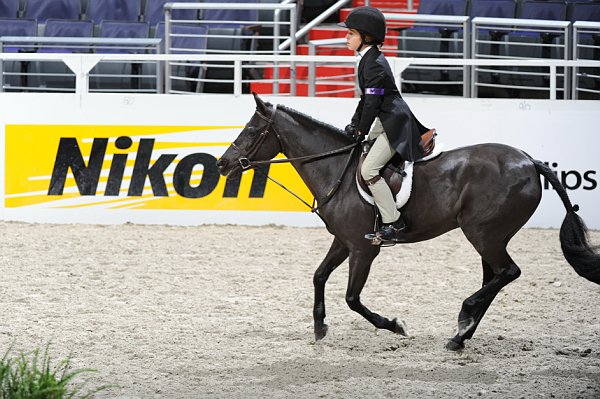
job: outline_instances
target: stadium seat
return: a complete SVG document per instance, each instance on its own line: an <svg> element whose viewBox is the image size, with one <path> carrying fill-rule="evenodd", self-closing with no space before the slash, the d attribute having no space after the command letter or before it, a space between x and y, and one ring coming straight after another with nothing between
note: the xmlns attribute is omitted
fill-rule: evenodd
<svg viewBox="0 0 600 399"><path fill-rule="evenodd" d="M93 37L93 24L91 21L52 19L47 19L45 26L43 36L48 37ZM39 50L41 52L90 52L89 48L85 47L75 48L66 47L62 48L47 47Z"/></svg>
<svg viewBox="0 0 600 399"><path fill-rule="evenodd" d="M600 60L600 34L579 34L576 48L573 49L573 59L580 60ZM600 2L576 2L568 5L568 18L571 22L582 21L600 22ZM577 76L577 84L578 88L590 90L600 91L600 79L594 76L600 76L600 68L588 67L590 68L576 68ZM591 92L578 93L578 98L583 99L585 98L598 100L600 96Z"/></svg>
<svg viewBox="0 0 600 399"><path fill-rule="evenodd" d="M149 24L145 22L123 21L102 21L99 26L97 37L108 38L122 38L143 39L149 37ZM145 52L145 50L133 49L107 48L109 49L96 49L96 53L134 53Z"/></svg>
<svg viewBox="0 0 600 399"><path fill-rule="evenodd" d="M466 15L467 7L467 0L421 0L419 3L418 14L437 15L453 15L457 16Z"/></svg>
<svg viewBox="0 0 600 399"><path fill-rule="evenodd" d="M31 85L42 91L51 91L72 92L75 88L75 76L63 62L37 61L31 64L32 74ZM43 33L43 37L66 38L80 37L87 38L91 38L93 31L93 25L92 21L47 19ZM37 52L68 53L86 53L91 51L90 46L69 45L58 43L55 45L47 44L39 48Z"/></svg>
<svg viewBox="0 0 600 399"><path fill-rule="evenodd" d="M25 37L30 36L37 36L37 21L29 19L5 18L0 18L0 37L5 36L21 36ZM3 52L15 52L19 49L10 47L5 47Z"/></svg>
<svg viewBox="0 0 600 399"><path fill-rule="evenodd" d="M49 19L66 19L75 20L80 18L81 14L81 0L26 0L25 4L24 15L25 18L35 19L39 22L44 22Z"/></svg>
<svg viewBox="0 0 600 399"><path fill-rule="evenodd" d="M0 0L0 18L17 18L19 9L19 0Z"/></svg>
<svg viewBox="0 0 600 399"><path fill-rule="evenodd" d="M470 0L468 16L472 19L478 17L501 18L516 18L516 2L513 0ZM472 40L477 41L473 57L478 58L496 58L499 56L501 39L507 32L506 30L487 30L479 29L472 32ZM478 83L495 84L499 84L499 74L494 72L478 71L476 77ZM497 96L502 89L494 88L480 88L479 93L485 97L488 93ZM485 67L484 69L493 69L502 70L502 67Z"/></svg>
<svg viewBox="0 0 600 399"><path fill-rule="evenodd" d="M264 36L274 36L274 27L273 23L275 10L258 10L258 19L257 23L259 27L257 43L257 50L269 52L273 52L273 38ZM290 12L286 10L280 12L279 20L280 22L279 28L281 36L285 38L280 39L281 42L290 35ZM260 0L260 3L265 4L276 4L280 3L280 0Z"/></svg>
<svg viewBox="0 0 600 399"><path fill-rule="evenodd" d="M217 54L221 53L230 54L240 52L244 49L244 36L240 27L212 27L208 29L207 54ZM205 79L210 80L233 80L234 76L233 62L207 62L208 65L206 69ZM204 82L202 89L203 92L220 93L228 93L233 92L233 82Z"/></svg>
<svg viewBox="0 0 600 399"><path fill-rule="evenodd" d="M13 89L20 90L20 88L28 86L28 76L30 61L2 61L3 77L3 86L5 91L12 91ZM7 36L19 36L28 37L37 36L37 24L35 20L23 19L10 19L0 19L0 37ZM26 46L22 47L16 44L3 43L3 47L0 51L8 53L32 51L31 47Z"/></svg>
<svg viewBox="0 0 600 399"><path fill-rule="evenodd" d="M442 24L438 27L434 26L418 26L408 29L401 29L398 39L398 57L420 57L431 58L446 57L455 58L448 53L459 48L462 53L462 48L453 44L451 38L454 34L454 40L462 34L459 28L451 28ZM402 74L402 79L407 81L403 90L412 91L450 94L450 92L456 91L457 85L451 85L440 83L462 79L462 72L453 70L442 66L409 66ZM424 0L419 2L418 14L429 15L441 15L464 16L467 10L467 0Z"/></svg>
<svg viewBox="0 0 600 399"><path fill-rule="evenodd" d="M519 4L517 11L517 18L527 19L550 20L564 21L566 18L567 4L563 1L551 1L529 0L522 0Z"/></svg>
<svg viewBox="0 0 600 399"><path fill-rule="evenodd" d="M585 21L600 22L600 2L594 1L596 2L575 2L568 5L568 9L567 14L568 18L566 18L572 22L579 21Z"/></svg>
<svg viewBox="0 0 600 399"><path fill-rule="evenodd" d="M202 22L212 27L220 27L231 28L244 27L246 28L256 26L258 19L258 10L238 9L227 9L204 9L201 18ZM258 3L258 0L204 0L203 3Z"/></svg>
<svg viewBox="0 0 600 399"><path fill-rule="evenodd" d="M169 52L172 54L204 54L207 46L207 38L208 28L199 24L191 25L179 25L175 24L171 26L171 44ZM198 92L202 89L197 80L203 77L205 70L204 66L199 66L197 62L170 62L171 74L171 88L173 91L186 92ZM156 37L162 39L163 47L165 42L165 24L162 22L157 25L156 32ZM153 65L148 63L145 67L147 71L143 73L149 76L153 74ZM167 49L162 48L163 53Z"/></svg>
<svg viewBox="0 0 600 399"><path fill-rule="evenodd" d="M164 12L163 8L165 3L169 2L169 0L146 0L146 4L143 15L144 21L148 22L151 26L155 26L160 22L164 22ZM198 10L174 10L172 14L172 19L179 20L194 20L198 19ZM195 3L199 0L177 0L177 2L190 2Z"/></svg>
<svg viewBox="0 0 600 399"><path fill-rule="evenodd" d="M141 12L141 0L88 0L87 10L85 14L87 19L92 20L95 24L99 24L102 20L123 21L129 21L133 22L139 20Z"/></svg>
<svg viewBox="0 0 600 399"><path fill-rule="evenodd" d="M469 4L469 10L468 14L471 18L478 17L503 18L515 18L516 14L516 4L514 0L471 0Z"/></svg>
<svg viewBox="0 0 600 399"><path fill-rule="evenodd" d="M141 81L148 79L147 86L156 86L156 75L145 78L142 74L142 67L144 63L113 61L100 61L90 72L90 91L130 92L135 91L140 91L144 85ZM98 31L98 37L109 38L121 38L144 39L149 37L149 25L145 22L111 21L101 21ZM103 48L101 49L96 49L96 53L134 53L145 52L145 49L135 48Z"/></svg>

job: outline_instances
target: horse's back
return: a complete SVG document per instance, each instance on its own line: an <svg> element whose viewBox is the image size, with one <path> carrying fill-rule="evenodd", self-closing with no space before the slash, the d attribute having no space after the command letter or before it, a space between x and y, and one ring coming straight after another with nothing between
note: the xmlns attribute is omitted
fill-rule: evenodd
<svg viewBox="0 0 600 399"><path fill-rule="evenodd" d="M427 233L426 239L454 228L472 224L494 224L506 226L505 230L518 229L528 220L538 206L542 193L540 179L531 158L524 151L506 145L492 143L462 147L445 152L433 160L415 164L412 196L404 210L414 219L413 225L420 225L419 220L424 218L423 233L431 227L435 230Z"/></svg>

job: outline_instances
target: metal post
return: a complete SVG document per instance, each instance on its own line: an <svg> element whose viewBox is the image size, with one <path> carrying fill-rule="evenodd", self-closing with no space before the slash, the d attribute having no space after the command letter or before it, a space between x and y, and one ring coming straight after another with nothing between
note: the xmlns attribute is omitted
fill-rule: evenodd
<svg viewBox="0 0 600 399"><path fill-rule="evenodd" d="M274 13L273 44L274 54L279 55L280 51L279 47L280 37L280 9L276 9ZM278 61L274 61L273 66L273 77L272 90L273 94L279 94L279 68Z"/></svg>
<svg viewBox="0 0 600 399"><path fill-rule="evenodd" d="M295 57L296 54L296 40L295 36L296 28L296 9L292 9L290 12L290 30L292 41L291 40L290 54ZM290 66L290 96L296 96L296 65L295 61L291 61Z"/></svg>
<svg viewBox="0 0 600 399"><path fill-rule="evenodd" d="M471 36L469 30L470 24L468 19L463 24L463 59L469 59L470 39ZM463 67L463 97L468 98L470 94L470 86L468 83L470 76L470 66L465 64Z"/></svg>
<svg viewBox="0 0 600 399"><path fill-rule="evenodd" d="M315 97L316 93L316 65L314 61L310 61L308 65L308 97ZM315 43L309 42L309 56L316 56L316 48Z"/></svg>
<svg viewBox="0 0 600 399"><path fill-rule="evenodd" d="M234 91L233 93L235 97L239 97L242 93L242 61L240 60L235 60L234 63Z"/></svg>
<svg viewBox="0 0 600 399"><path fill-rule="evenodd" d="M478 89L476 84L477 80L477 73L478 65L471 65L470 72L470 98L477 98L478 93ZM471 33L472 36L471 41L471 52L470 57L474 59L477 58L477 37L478 31L477 26L475 21L472 21L471 28L472 26Z"/></svg>
<svg viewBox="0 0 600 399"><path fill-rule="evenodd" d="M165 54L171 54L171 36L170 38L171 30L171 10L167 8L163 11L165 11ZM172 73L171 66L171 62L166 59L165 64L165 93L170 94L171 92L171 77Z"/></svg>
<svg viewBox="0 0 600 399"><path fill-rule="evenodd" d="M550 99L555 101L557 97L556 93L557 85L556 78L557 80L556 65L550 65Z"/></svg>
<svg viewBox="0 0 600 399"><path fill-rule="evenodd" d="M575 64L572 69L572 81L571 94L572 92L571 98L575 100L578 99L578 90L577 92L578 84L578 68ZM578 60L579 54L579 49L577 45L578 30L577 26L573 26L572 49L572 60Z"/></svg>
<svg viewBox="0 0 600 399"><path fill-rule="evenodd" d="M4 90L4 75L3 66L4 60L2 59L0 59L0 92L1 94ZM4 51L4 46L3 42L0 41L0 53L3 53Z"/></svg>

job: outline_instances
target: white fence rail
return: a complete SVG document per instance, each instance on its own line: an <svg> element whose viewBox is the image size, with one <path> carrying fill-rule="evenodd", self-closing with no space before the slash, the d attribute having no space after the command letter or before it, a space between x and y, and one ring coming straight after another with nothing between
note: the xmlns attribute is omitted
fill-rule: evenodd
<svg viewBox="0 0 600 399"><path fill-rule="evenodd" d="M45 53L0 53L0 71L2 62L11 61L62 61L75 75L75 92L82 94L89 92L89 83L90 71L99 62L205 62L230 62L234 71L233 88L232 94L239 96L243 91L243 84L249 82L242 79L243 64L252 64L263 63L267 64L280 63L289 65L299 63L307 64L314 63L322 63L342 64L354 66L356 61L355 57L349 56L302 56L280 55L227 55L151 54L67 54ZM389 57L399 87L401 87L401 72L410 65L451 65L463 67L484 66L523 66L543 68L547 69L550 82L549 99L557 99L557 68L571 69L578 68L600 68L600 61L572 60L519 60L497 59L450 59L428 58L399 58ZM315 81L314 75L308 85L313 85L314 90ZM169 75L164 77L169 80Z"/></svg>

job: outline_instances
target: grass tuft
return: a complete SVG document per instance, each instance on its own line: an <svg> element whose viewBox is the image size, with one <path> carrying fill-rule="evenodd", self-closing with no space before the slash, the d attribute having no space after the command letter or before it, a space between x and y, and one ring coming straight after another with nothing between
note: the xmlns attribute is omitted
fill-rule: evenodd
<svg viewBox="0 0 600 399"><path fill-rule="evenodd" d="M79 383L83 374L94 373L95 369L82 369L72 370L70 356L57 362L52 362L48 351L51 344L47 344L43 354L38 347L30 353L21 352L11 357L13 351L11 346L0 361L0 399L56 399L75 398L79 399L88 398L100 391L109 387L103 386L90 390L84 389L89 381L85 379Z"/></svg>

